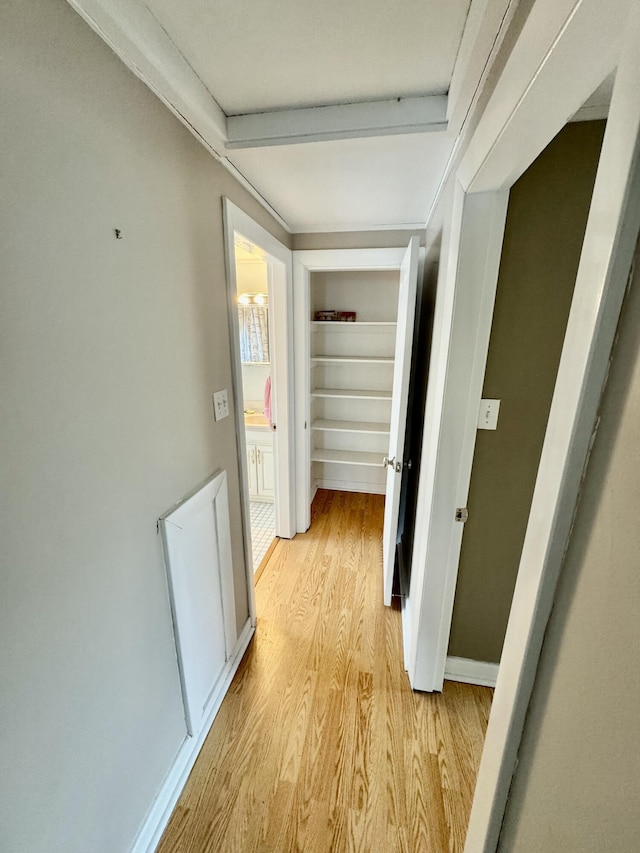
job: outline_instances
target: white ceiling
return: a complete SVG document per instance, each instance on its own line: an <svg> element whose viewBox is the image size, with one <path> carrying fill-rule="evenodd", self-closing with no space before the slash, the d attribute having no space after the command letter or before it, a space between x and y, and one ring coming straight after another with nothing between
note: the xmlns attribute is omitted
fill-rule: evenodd
<svg viewBox="0 0 640 853"><path fill-rule="evenodd" d="M191 0L68 0L117 53L258 197L264 199L291 232L423 228L455 140L455 132L446 129L446 115L465 115L509 0ZM455 96L446 103L453 75Z"/></svg>
<svg viewBox="0 0 640 853"><path fill-rule="evenodd" d="M424 94L447 93L470 2L467 0L307 0L146 0L147 4L227 115L288 107L372 100Z"/></svg>
<svg viewBox="0 0 640 853"><path fill-rule="evenodd" d="M346 230L364 230L388 225L394 227L424 225L451 147L450 133L424 133L342 140L231 151L226 155L288 222L293 224L295 232Z"/></svg>

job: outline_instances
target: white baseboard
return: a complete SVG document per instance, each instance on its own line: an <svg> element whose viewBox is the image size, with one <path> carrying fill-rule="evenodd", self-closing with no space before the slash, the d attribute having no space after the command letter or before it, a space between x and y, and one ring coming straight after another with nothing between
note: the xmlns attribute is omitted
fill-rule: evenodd
<svg viewBox="0 0 640 853"><path fill-rule="evenodd" d="M464 658L448 656L446 660L444 679L483 686L495 687L499 668L499 664L480 661Z"/></svg>
<svg viewBox="0 0 640 853"><path fill-rule="evenodd" d="M317 487L324 489L353 492L375 494L386 494L386 485L373 483L324 478L316 480Z"/></svg>
<svg viewBox="0 0 640 853"><path fill-rule="evenodd" d="M255 631L249 619L245 625L236 645L235 653L227 662L220 680L209 701L205 722L199 734L195 737L188 736L182 744L170 770L145 819L131 849L131 853L154 853L186 782L229 687L235 673Z"/></svg>

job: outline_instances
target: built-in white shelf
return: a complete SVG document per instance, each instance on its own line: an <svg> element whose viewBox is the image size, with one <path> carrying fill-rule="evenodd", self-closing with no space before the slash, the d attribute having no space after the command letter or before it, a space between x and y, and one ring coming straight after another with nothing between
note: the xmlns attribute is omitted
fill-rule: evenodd
<svg viewBox="0 0 640 853"><path fill-rule="evenodd" d="M349 310L357 312L356 322L313 319L309 320L310 366L310 449L313 465L312 479L331 488L370 491L384 495L387 474L381 462L389 447L390 423L395 345L398 325L396 321L399 277L392 271L361 272L353 277L340 271L312 278L310 286L310 319L320 310Z"/></svg>
<svg viewBox="0 0 640 853"><path fill-rule="evenodd" d="M329 363L352 363L375 364L394 364L394 357L352 356L341 356L319 355L311 357L312 364Z"/></svg>
<svg viewBox="0 0 640 853"><path fill-rule="evenodd" d="M316 388L311 391L311 397L317 397L343 399L391 400L391 391L385 390L370 390L348 389L336 389Z"/></svg>
<svg viewBox="0 0 640 853"><path fill-rule="evenodd" d="M328 450L315 448L312 452L311 457L311 462L319 462L374 467L382 468L382 454L369 452L346 450Z"/></svg>
<svg viewBox="0 0 640 853"><path fill-rule="evenodd" d="M389 423L325 419L318 419L312 422L312 429L323 431L331 431L355 433L390 434L390 427Z"/></svg>

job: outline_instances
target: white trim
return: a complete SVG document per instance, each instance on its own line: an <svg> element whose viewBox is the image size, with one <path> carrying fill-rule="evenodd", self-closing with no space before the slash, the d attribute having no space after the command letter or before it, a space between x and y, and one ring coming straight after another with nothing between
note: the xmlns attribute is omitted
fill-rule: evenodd
<svg viewBox="0 0 640 853"><path fill-rule="evenodd" d="M499 669L499 664L452 656L447 656L444 676L445 680L449 680L464 683L494 688L497 680Z"/></svg>
<svg viewBox="0 0 640 853"><path fill-rule="evenodd" d="M227 662L237 644L237 631L227 477L226 469L219 469L159 518L166 567L186 722L189 735L196 735L202 722L202 696L193 656L198 653L202 639L191 633L193 602L189 584L184 581L190 574L182 571L184 550L183 531L203 509L211 512L215 545L221 609L224 632L224 657ZM217 641L215 633L207 635L207 641L215 648ZM221 673L215 672L216 682ZM210 679L215 673L209 672Z"/></svg>
<svg viewBox="0 0 640 853"><path fill-rule="evenodd" d="M447 97L442 95L426 95L418 97L409 97L342 104L320 105L304 108L283 109L229 116L227 120L228 149L235 149L294 144L389 135L438 131L446 130Z"/></svg>
<svg viewBox="0 0 640 853"><path fill-rule="evenodd" d="M462 127L482 83L484 74L490 65L490 59L502 32L513 16L517 4L516 0L472 0L468 13L448 92L447 115L450 130L455 133Z"/></svg>
<svg viewBox="0 0 640 853"><path fill-rule="evenodd" d="M253 198L257 200L261 205L282 227L287 233L292 234L296 231L292 224L286 221L281 215L262 194L226 156L219 161L236 180L239 184L247 190ZM199 138L199 134L195 133L196 137ZM206 143L202 143L207 147Z"/></svg>
<svg viewBox="0 0 640 853"><path fill-rule="evenodd" d="M144 3L131 0L116 5L110 0L68 0L69 4L109 46L132 72L149 87L187 126L197 127L197 134L207 140L208 146L219 159L223 156L227 130L225 114L156 18Z"/></svg>
<svg viewBox="0 0 640 853"><path fill-rule="evenodd" d="M512 21L519 5L519 0L510 0L501 18L492 19L495 12L484 9L482 13L487 23L500 21L496 30L490 29L488 35L478 33L477 42L482 44L482 48L486 53L481 75L472 92L463 94L464 84L460 83L460 95L450 91L452 103L449 117L450 131L456 138L429 209L427 217L427 244L429 244L431 234L437 235L441 221L440 210L447 205L447 194L450 178L457 166L474 129L473 119L485 87L490 86L493 73L493 66L509 33ZM469 27L475 27L476 10L471 9L469 15ZM493 9L501 0L490 0L490 5ZM491 36L494 31L496 35L491 42ZM469 85L473 86L473 79Z"/></svg>
<svg viewBox="0 0 640 853"><path fill-rule="evenodd" d="M415 232L424 230L426 226L425 220L417 222L410 222L391 224L392 223L374 225L366 223L356 224L350 224L341 226L336 224L318 225L302 225L296 228L296 236L315 233L350 233L386 231L400 232L405 231Z"/></svg>
<svg viewBox="0 0 640 853"><path fill-rule="evenodd" d="M308 530L310 523L310 507L317 487L311 482L310 463L310 379L309 375L310 353L310 275L312 271L377 270L399 270L406 248L372 248L361 249L297 250L293 252L294 330L294 346L296 357L294 366L295 380L296 485L296 531L301 532Z"/></svg>
<svg viewBox="0 0 640 853"><path fill-rule="evenodd" d="M406 643L409 653L405 663L412 688L426 691L442 690L463 525L455 521L455 508L466 506L477 430L477 419L488 349L508 198L507 192L467 195L458 186L439 277L424 423L423 452L420 470L416 517L421 519L414 542L409 595L405 607L410 609L411 636Z"/></svg>
<svg viewBox="0 0 640 853"><path fill-rule="evenodd" d="M513 49L458 170L458 178L465 189L478 192L511 186L615 68L628 0L537 0Z"/></svg>
<svg viewBox="0 0 640 853"><path fill-rule="evenodd" d="M299 260L299 252L293 251L293 275L294 345L296 356L294 363L295 401L295 414L296 504L296 531L304 533L309 529L311 518L310 508L318 486L311 483L310 459L311 449L310 350L310 269Z"/></svg>
<svg viewBox="0 0 640 853"><path fill-rule="evenodd" d="M625 9L601 0L599 5L608 7L608 14L618 14L617 25L626 32L625 47L620 60L593 195L558 374L527 528L467 836L466 853L490 853L496 849L547 622L554 599L556 583L564 557L619 316L640 225L640 100L637 94L637 81L640 76L640 8L633 2ZM573 68L573 56L565 56L557 42L563 68ZM590 21L595 30L602 25L597 3ZM551 102L561 88L557 81L548 95ZM590 38L585 40L586 62L591 60ZM585 19L580 20L580 30L584 36ZM591 3L580 4L584 11Z"/></svg>
<svg viewBox="0 0 640 853"><path fill-rule="evenodd" d="M192 134L277 221L289 234L293 231L284 219L225 155L227 135L227 117L208 90L147 6L138 0L115 4L110 0L66 0L69 4L126 65L165 105Z"/></svg>
<svg viewBox="0 0 640 853"><path fill-rule="evenodd" d="M210 699L205 715L203 727L197 737L187 737L183 742L173 763L141 827L131 848L131 853L154 853L179 798L229 687L255 631L252 621L248 619L237 641L233 656L226 662L224 671L214 693Z"/></svg>
<svg viewBox="0 0 640 853"><path fill-rule="evenodd" d="M375 270L399 270L407 247L399 248L392 248L301 250L294 251L294 256L308 271Z"/></svg>
<svg viewBox="0 0 640 853"><path fill-rule="evenodd" d="M369 494L379 494L384 495L386 490L385 484L379 484L353 481L337 480L326 478L316 478L314 482L315 491L319 488L323 489L344 491Z"/></svg>
<svg viewBox="0 0 640 853"><path fill-rule="evenodd" d="M239 352L239 336L235 296L237 291L234 240L236 230L264 250L266 254L284 266L282 279L276 287L272 270L269 274L271 315L278 311L278 333L276 343L272 350L272 358L280 380L274 384L274 399L281 426L279 430L272 433L274 441L274 472L276 476L276 534L289 539L295 534L295 457L294 437L289 425L293 422L292 293L292 252L228 199L223 198L223 211L225 256L227 276L227 297L229 321L234 406L241 498L241 511L250 617L255 626L255 595L250 526L250 500L249 496L244 411L238 397L238 389L242 389L242 371Z"/></svg>

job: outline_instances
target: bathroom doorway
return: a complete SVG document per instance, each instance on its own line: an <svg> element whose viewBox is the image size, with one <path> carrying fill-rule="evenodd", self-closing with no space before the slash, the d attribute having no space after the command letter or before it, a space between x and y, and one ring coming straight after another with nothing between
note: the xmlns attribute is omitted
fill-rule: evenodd
<svg viewBox="0 0 640 853"><path fill-rule="evenodd" d="M269 555L269 548L279 538L292 538L295 534L293 347L292 316L293 312L292 251L229 200L225 198L223 204L231 357L234 381L233 392L238 454L237 461L240 480L244 548L251 620L255 622L254 583Z"/></svg>
<svg viewBox="0 0 640 853"><path fill-rule="evenodd" d="M275 484L271 387L272 382L270 348L268 267L266 253L247 238L235 232L234 249L236 273L236 296L240 350L242 410L245 430L253 572L257 579L275 543Z"/></svg>

